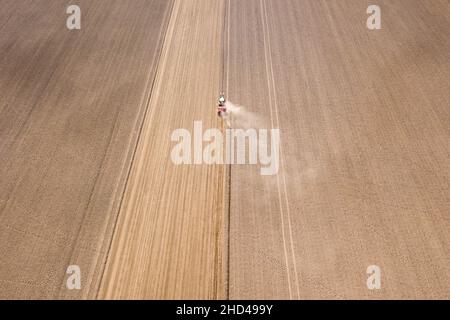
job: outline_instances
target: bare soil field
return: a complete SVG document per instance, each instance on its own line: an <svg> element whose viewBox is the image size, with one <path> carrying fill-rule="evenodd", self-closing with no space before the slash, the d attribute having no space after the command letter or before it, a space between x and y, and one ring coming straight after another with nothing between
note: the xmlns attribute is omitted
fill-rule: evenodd
<svg viewBox="0 0 450 320"><path fill-rule="evenodd" d="M222 21L221 16L223 2L216 0L183 0L175 1L155 84L149 106L149 113L146 117L124 198L100 293L100 298L171 299L205 299L224 298L222 223L225 167L220 165L176 165L172 163L170 155L173 144L170 139L172 131L178 128L192 129L195 120L202 121L205 128L223 126L216 114L214 107L219 90Z"/></svg>
<svg viewBox="0 0 450 320"><path fill-rule="evenodd" d="M382 29L370 31L366 25L368 0L81 0L82 30L66 29L68 1L0 0L0 264L0 299L430 299L450 299L450 103L450 10L448 1L380 0ZM221 91L244 112L230 120L233 128L280 129L279 173L263 176L258 165L195 164L176 165L171 158L171 134L180 127L192 132L195 121L201 121L204 129L216 128L225 133L226 123L216 116L216 102ZM80 291L66 289L67 266L79 265L82 274ZM367 289L367 268L374 265L381 269L381 290Z"/></svg>
<svg viewBox="0 0 450 320"><path fill-rule="evenodd" d="M120 202L143 117L147 107L172 2L164 0L152 1L141 0L125 1L77 1L83 12L82 30L69 31L66 27L68 1L9 1L1 0L0 41L0 298L96 298ZM78 265L82 271L82 290L68 291L65 284L66 270L69 265Z"/></svg>

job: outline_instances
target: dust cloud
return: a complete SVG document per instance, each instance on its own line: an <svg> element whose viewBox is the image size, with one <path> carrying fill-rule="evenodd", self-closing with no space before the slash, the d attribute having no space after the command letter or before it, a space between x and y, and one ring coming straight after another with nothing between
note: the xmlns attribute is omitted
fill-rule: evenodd
<svg viewBox="0 0 450 320"><path fill-rule="evenodd" d="M250 111L244 106L235 104L229 101L226 102L227 114L224 119L227 124L229 128L242 129L258 129L265 128L264 122L263 118L259 115L255 113Z"/></svg>

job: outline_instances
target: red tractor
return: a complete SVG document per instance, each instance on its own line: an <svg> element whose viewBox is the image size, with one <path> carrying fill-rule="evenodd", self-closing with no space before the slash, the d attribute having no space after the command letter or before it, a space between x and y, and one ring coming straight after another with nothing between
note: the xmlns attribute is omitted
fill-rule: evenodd
<svg viewBox="0 0 450 320"><path fill-rule="evenodd" d="M219 117L221 117L221 118L227 115L226 100L224 94L222 94L219 96L218 103L217 112Z"/></svg>

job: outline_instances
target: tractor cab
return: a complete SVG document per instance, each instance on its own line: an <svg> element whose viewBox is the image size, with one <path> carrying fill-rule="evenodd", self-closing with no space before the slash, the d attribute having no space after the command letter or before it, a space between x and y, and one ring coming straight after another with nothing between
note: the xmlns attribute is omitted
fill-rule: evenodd
<svg viewBox="0 0 450 320"><path fill-rule="evenodd" d="M221 94L219 97L218 101L218 105L222 107L222 106L226 106L225 105L226 100L224 94Z"/></svg>

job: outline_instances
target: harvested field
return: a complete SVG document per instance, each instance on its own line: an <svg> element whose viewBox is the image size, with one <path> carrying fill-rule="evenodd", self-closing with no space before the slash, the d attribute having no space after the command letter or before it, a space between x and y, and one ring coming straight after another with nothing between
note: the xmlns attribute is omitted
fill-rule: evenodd
<svg viewBox="0 0 450 320"><path fill-rule="evenodd" d="M367 24L369 0L80 0L82 29L69 31L66 27L68 1L0 0L0 283L0 299L450 299L450 104L450 9L448 1L380 0L382 29L369 31ZM228 123L233 129L280 130L278 173L262 176L261 164L247 164L207 163L206 130L217 129L225 143ZM181 165L174 162L174 133L188 133L190 152L182 157L194 163ZM81 290L68 290L66 268L72 264L81 267ZM375 265L381 269L381 289L367 289L367 267ZM217 98L222 91L228 100L226 122L216 116ZM201 122L199 136L195 128Z"/></svg>

